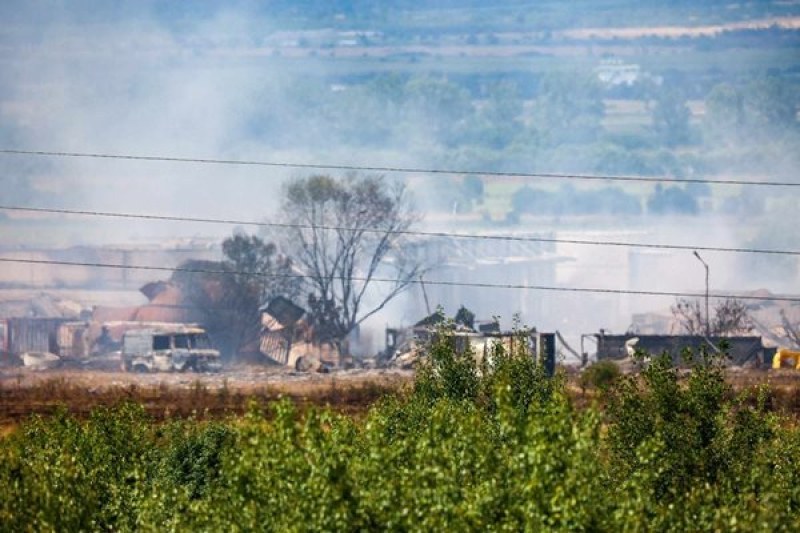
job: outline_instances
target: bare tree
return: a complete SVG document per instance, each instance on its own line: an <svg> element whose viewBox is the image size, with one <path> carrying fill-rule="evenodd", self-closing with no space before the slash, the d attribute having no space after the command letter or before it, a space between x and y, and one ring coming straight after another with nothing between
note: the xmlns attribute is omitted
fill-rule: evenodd
<svg viewBox="0 0 800 533"><path fill-rule="evenodd" d="M678 322L682 330L689 335L724 336L729 336L745 334L751 331L753 326L746 304L734 298L726 298L715 303L713 309L713 316L707 318L703 311L699 300L678 299L675 305L671 307L673 316Z"/></svg>
<svg viewBox="0 0 800 533"><path fill-rule="evenodd" d="M694 300L678 299L671 309L673 316L679 324L682 331L689 335L701 335L706 333L706 320L698 300Z"/></svg>
<svg viewBox="0 0 800 533"><path fill-rule="evenodd" d="M740 300L733 298L727 298L717 302L714 308L714 319L711 325L711 334L715 336L726 336L743 335L751 332L753 328L753 324L746 304Z"/></svg>
<svg viewBox="0 0 800 533"><path fill-rule="evenodd" d="M401 246L402 235L418 218L410 207L404 185L373 175L352 175L337 179L323 174L289 181L284 190L283 213L291 227L284 235L283 246L307 277L309 304L316 331L341 350L346 350L343 341L352 330L402 292L422 271L421 266ZM377 282L376 277L393 280Z"/></svg>
<svg viewBox="0 0 800 533"><path fill-rule="evenodd" d="M294 299L299 293L300 280L293 271L291 260L278 254L276 246L257 237L238 234L224 240L222 245L224 260L220 262L192 261L182 264L171 279L180 285L184 293L185 303L194 309L225 356L229 357L250 349L256 349L261 327L259 308L267 299L280 294Z"/></svg>
<svg viewBox="0 0 800 533"><path fill-rule="evenodd" d="M786 338L796 347L800 347L800 328L797 323L792 323L789 319L785 311L783 308L780 312L782 326L785 333Z"/></svg>

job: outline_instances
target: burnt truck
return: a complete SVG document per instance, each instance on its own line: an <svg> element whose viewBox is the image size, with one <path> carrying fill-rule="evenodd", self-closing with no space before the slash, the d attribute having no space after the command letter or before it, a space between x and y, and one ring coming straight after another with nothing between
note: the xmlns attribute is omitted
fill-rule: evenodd
<svg viewBox="0 0 800 533"><path fill-rule="evenodd" d="M131 330L124 333L121 354L122 366L125 371L139 372L172 371L219 371L221 367L219 351L213 348L209 337L204 329L194 325L175 324L177 325Z"/></svg>

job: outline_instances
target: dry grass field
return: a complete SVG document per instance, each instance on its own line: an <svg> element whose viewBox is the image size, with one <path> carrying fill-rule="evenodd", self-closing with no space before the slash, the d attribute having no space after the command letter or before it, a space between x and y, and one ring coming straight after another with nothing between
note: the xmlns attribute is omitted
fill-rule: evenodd
<svg viewBox="0 0 800 533"><path fill-rule="evenodd" d="M7 433L21 421L32 415L48 415L63 407L77 416L86 416L96 407L117 405L126 401L133 401L144 406L147 412L157 420L193 417L199 419L219 418L243 413L253 401L263 406L281 398L290 398L301 408L310 406L329 407L339 412L354 415L362 413L372 404L386 394L399 390L412 381L412 374L406 371L343 371L327 374L303 374L255 366L238 368L217 374L132 374L119 372L67 370L33 371L20 368L0 370L0 434Z"/></svg>
<svg viewBox="0 0 800 533"><path fill-rule="evenodd" d="M384 395L400 391L413 382L413 372L397 370L357 370L332 372L328 374L303 374L280 369L255 366L243 366L217 374L133 374L109 371L63 370L35 371L19 368L0 369L0 435L10 432L23 420L32 415L47 415L63 408L80 417L88 416L92 409L117 405L126 401L133 401L144 406L147 412L157 420L177 418L216 419L244 413L253 401L263 406L282 398L289 398L302 409L313 406L330 408L341 413L357 416L363 413ZM766 386L769 390L769 408L797 419L800 414L800 373L793 370L729 370L728 379L734 390L740 392ZM595 391L581 389L579 375L576 371L567 371L568 388L577 406L588 406L600 398Z"/></svg>

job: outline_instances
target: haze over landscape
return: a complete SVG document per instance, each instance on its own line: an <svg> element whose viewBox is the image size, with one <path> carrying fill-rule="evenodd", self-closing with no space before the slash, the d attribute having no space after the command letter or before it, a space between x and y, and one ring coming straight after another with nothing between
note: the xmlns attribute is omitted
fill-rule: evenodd
<svg viewBox="0 0 800 533"><path fill-rule="evenodd" d="M797 230L800 175L800 0L2 0L0 4L0 531L800 531L800 234Z"/></svg>
<svg viewBox="0 0 800 533"><path fill-rule="evenodd" d="M796 250L800 244L792 223L798 196L796 187L594 181L494 175L490 172L645 176L695 180L797 183L800 136L797 125L800 7L796 2L502 2L364 2L142 2L118 4L95 2L3 2L0 35L0 143L3 149L260 161L275 163L450 170L454 173L389 172L386 178L407 182L421 219L414 229L579 240ZM286 179L326 171L297 168L38 156L0 154L0 183L6 205L256 221L281 222L281 188ZM501 241L459 242L455 247L425 237L424 253L436 259L427 280L671 292L703 292L705 271L689 250L653 250L560 243L513 247ZM667 310L674 298L430 286L429 298L452 314L463 303L485 320L499 314L507 326L514 312L530 325L574 335L603 328L624 332L635 313ZM130 247L196 245L216 248L237 224L210 224L1 212L3 252L83 246ZM741 294L760 289L793 294L799 277L796 257L707 251L712 291ZM415 286L372 321L378 340L385 324L411 324L426 314L420 287ZM10 288L29 284L28 267L4 265L3 283Z"/></svg>

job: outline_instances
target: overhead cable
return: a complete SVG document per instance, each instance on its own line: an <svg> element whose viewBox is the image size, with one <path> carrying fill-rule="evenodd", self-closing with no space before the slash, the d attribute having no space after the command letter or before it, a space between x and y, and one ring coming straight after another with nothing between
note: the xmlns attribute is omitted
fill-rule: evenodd
<svg viewBox="0 0 800 533"><path fill-rule="evenodd" d="M565 287L525 284L504 284L473 282L458 282L454 281L368 277L353 276L346 278L334 275L333 279L346 279L363 282L418 284L430 286L469 287L489 289L533 290L562 292L654 296L662 296L696 298L705 298L705 293L669 291L653 291L599 288ZM0 258L0 262L7 263L68 266L151 271L195 273L221 275L237 275L273 279L313 279L314 276L303 274L270 274L220 269L220 270L200 268L154 266L91 262L78 262L54 260L44 260L13 258ZM776 301L800 303L800 297L780 296L738 295L726 293L715 293L710 296L717 298L731 298L750 301Z"/></svg>
<svg viewBox="0 0 800 533"><path fill-rule="evenodd" d="M782 187L800 187L800 183L781 181L757 181L753 180L688 178L622 175L600 175L573 173L498 172L494 171L465 170L365 165L356 165L257 160L200 158L148 155L75 152L35 150L0 149L0 154L80 158L85 158L163 162L269 167L297 168L315 170L335 170L389 173L424 174L448 174L567 180L610 181L656 183L688 183Z"/></svg>

